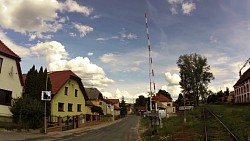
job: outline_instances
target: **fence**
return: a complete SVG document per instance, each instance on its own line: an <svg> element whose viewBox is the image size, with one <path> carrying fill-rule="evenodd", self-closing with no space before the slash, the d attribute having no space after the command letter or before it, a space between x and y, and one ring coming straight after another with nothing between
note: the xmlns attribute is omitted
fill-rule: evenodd
<svg viewBox="0 0 250 141"><path fill-rule="evenodd" d="M90 124L96 124L94 123L100 121L100 115L91 115L85 114L87 115L82 114L81 115L71 116L60 117L56 116L51 116L47 118L47 132L59 131L63 131L72 129L76 128L80 128L86 125L86 126Z"/></svg>

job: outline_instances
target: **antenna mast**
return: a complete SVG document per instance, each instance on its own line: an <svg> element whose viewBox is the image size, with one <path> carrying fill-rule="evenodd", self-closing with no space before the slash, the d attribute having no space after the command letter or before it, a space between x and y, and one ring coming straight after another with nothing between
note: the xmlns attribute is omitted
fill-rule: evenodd
<svg viewBox="0 0 250 141"><path fill-rule="evenodd" d="M152 97L154 96L155 92L155 87L154 76L153 63L151 55L152 51L151 52L150 40L148 27L147 18L146 12L145 14L146 27L147 35L148 44L149 60L149 74L150 82L149 86L150 92L150 111L153 111L151 110L156 108L155 106L153 109L152 105L153 107L152 100L153 102ZM153 86L153 93L152 90L152 84Z"/></svg>

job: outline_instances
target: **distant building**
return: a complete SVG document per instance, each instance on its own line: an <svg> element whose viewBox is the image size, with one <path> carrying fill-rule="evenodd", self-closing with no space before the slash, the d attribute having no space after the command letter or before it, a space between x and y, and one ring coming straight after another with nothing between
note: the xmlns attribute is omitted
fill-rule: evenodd
<svg viewBox="0 0 250 141"><path fill-rule="evenodd" d="M167 97L162 94L158 93L154 98L157 105L157 107L160 111L160 109L162 110L166 110L166 113L175 113L176 111L175 107L173 105L172 99L167 98Z"/></svg>
<svg viewBox="0 0 250 141"><path fill-rule="evenodd" d="M106 99L112 106L113 104L113 109L111 109L111 114L113 115L112 113L113 111L115 116L119 116L120 114L119 100L120 99Z"/></svg>
<svg viewBox="0 0 250 141"><path fill-rule="evenodd" d="M234 86L234 102L237 103L249 103L250 101L250 68L246 71L245 71L238 81L236 83Z"/></svg>
<svg viewBox="0 0 250 141"><path fill-rule="evenodd" d="M10 117L13 115L12 114L9 109L9 106L10 108L12 102L11 102L13 98L22 97L23 87L23 83L21 69L20 64L21 58L17 55L10 49L0 40L0 117Z"/></svg>

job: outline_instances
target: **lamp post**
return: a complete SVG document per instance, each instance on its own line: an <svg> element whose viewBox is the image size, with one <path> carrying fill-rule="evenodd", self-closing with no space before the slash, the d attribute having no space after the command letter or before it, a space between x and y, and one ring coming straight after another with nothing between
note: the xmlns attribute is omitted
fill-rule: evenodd
<svg viewBox="0 0 250 141"><path fill-rule="evenodd" d="M46 127L47 129L46 125L46 121L47 123L46 118L46 100L44 100L45 104L44 117L44 132L46 135ZM45 91L47 91L47 84L48 78L48 74L47 72L46 81L46 86Z"/></svg>

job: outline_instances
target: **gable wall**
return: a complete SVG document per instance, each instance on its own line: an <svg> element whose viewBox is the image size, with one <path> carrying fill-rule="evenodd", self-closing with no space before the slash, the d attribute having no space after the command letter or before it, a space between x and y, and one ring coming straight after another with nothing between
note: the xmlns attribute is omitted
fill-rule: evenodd
<svg viewBox="0 0 250 141"><path fill-rule="evenodd" d="M64 85L53 98L51 102L51 115L54 115L63 117L69 115L71 116L76 115L85 114L86 111L85 106L85 100L82 91L81 91L77 82L77 81L71 79L64 84ZM62 112L58 111L58 102L63 103L64 103L64 111ZM73 111L71 112L68 111L68 103L72 103L73 105ZM77 109L77 104L81 104L82 105L81 112L78 112ZM68 87L68 95L65 95L65 87ZM75 89L79 90L78 91L78 94L76 98L75 95Z"/></svg>
<svg viewBox="0 0 250 141"><path fill-rule="evenodd" d="M7 91L12 91L12 98L22 97L22 92L23 88L20 82L20 80L17 67L16 65L16 61L13 59L11 59L2 55L0 55L0 58L3 58L2 66L0 76L0 89L9 90ZM9 106L4 105L0 105L0 116L10 116L12 115L10 111L9 110ZM13 66L13 73L10 74Z"/></svg>

